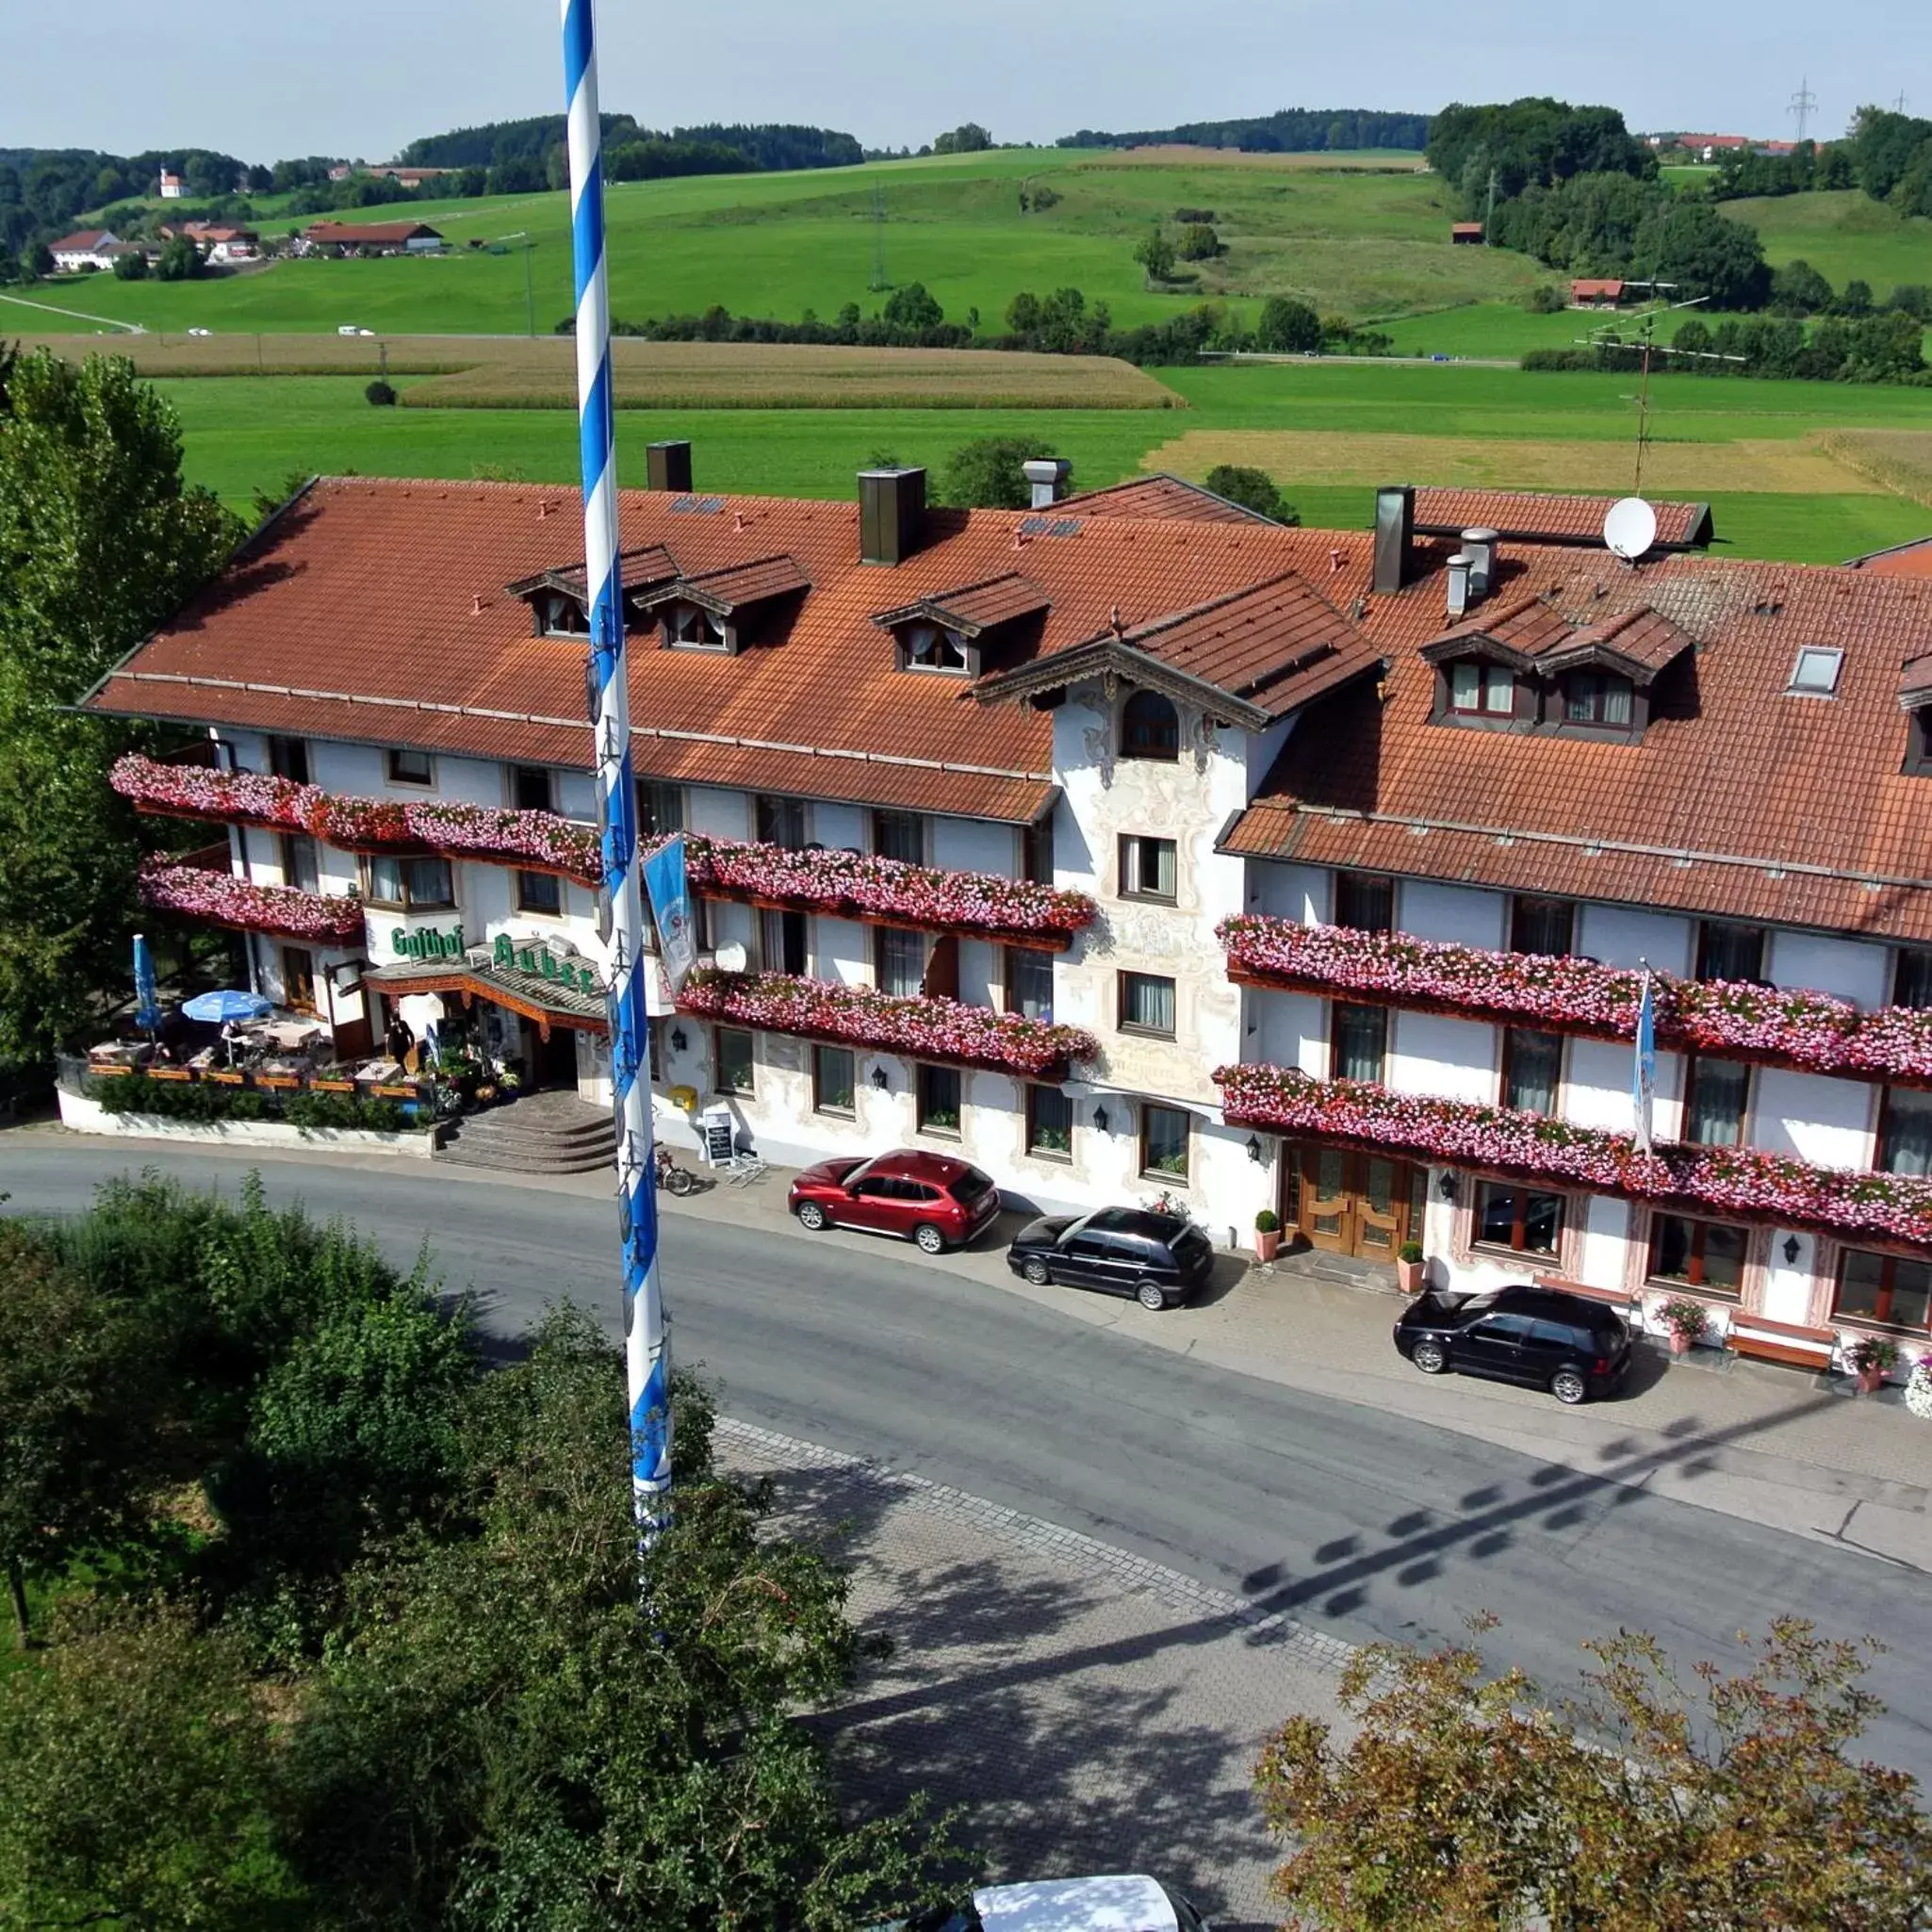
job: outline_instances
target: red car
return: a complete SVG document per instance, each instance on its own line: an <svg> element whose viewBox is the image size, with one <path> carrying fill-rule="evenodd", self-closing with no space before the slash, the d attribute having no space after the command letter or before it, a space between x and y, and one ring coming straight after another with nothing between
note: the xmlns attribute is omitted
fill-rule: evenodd
<svg viewBox="0 0 1932 1932"><path fill-rule="evenodd" d="M911 1238L927 1254L969 1242L999 1213L999 1194L990 1176L961 1158L925 1152L900 1150L868 1159L843 1157L823 1161L800 1172L789 1190L788 1204L803 1227L815 1231L834 1224Z"/></svg>

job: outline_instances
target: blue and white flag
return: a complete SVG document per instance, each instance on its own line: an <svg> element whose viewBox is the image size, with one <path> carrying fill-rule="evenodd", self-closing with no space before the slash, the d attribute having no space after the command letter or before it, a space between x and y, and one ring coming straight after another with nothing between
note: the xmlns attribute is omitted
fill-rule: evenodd
<svg viewBox="0 0 1932 1932"><path fill-rule="evenodd" d="M144 1031L154 1033L161 1027L163 1016L159 1004L152 952L144 934L136 933L133 939L133 970L137 1007L137 1023Z"/></svg>
<svg viewBox="0 0 1932 1932"><path fill-rule="evenodd" d="M1643 980L1636 1036L1632 1086L1635 1145L1645 1154L1652 1152L1652 1119L1656 1068L1655 1020L1651 977L1646 969Z"/></svg>
<svg viewBox="0 0 1932 1932"><path fill-rule="evenodd" d="M643 861L643 877L659 935L661 962L671 991L675 995L696 962L696 939L687 872L685 840L680 833Z"/></svg>

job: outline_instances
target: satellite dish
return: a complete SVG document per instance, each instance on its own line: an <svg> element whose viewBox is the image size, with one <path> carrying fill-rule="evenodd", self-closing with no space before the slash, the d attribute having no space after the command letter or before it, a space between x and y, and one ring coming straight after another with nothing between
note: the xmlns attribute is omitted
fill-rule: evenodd
<svg viewBox="0 0 1932 1932"><path fill-rule="evenodd" d="M1615 501L1606 515L1603 527L1603 541L1612 552L1626 561L1634 562L1647 553L1654 544L1658 529L1656 514L1652 507L1641 498L1631 497Z"/></svg>

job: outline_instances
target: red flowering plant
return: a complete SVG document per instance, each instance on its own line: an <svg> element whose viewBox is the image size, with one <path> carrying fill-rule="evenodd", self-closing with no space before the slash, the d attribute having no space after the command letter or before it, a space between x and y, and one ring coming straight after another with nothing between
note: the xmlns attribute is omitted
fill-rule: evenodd
<svg viewBox="0 0 1932 1932"><path fill-rule="evenodd" d="M677 1000L681 1010L750 1027L1039 1078L1062 1077L1069 1062L1096 1056L1098 1042L1082 1029L970 1006L943 997L898 997L869 988L779 974L744 975L701 969L687 979Z"/></svg>
<svg viewBox="0 0 1932 1932"><path fill-rule="evenodd" d="M247 823L293 831L305 830L313 788L269 775L221 772L203 766L165 764L135 753L119 759L110 772L110 785L139 808L172 816Z"/></svg>
<svg viewBox="0 0 1932 1932"><path fill-rule="evenodd" d="M1217 931L1236 969L1318 991L1560 1026L1634 1040L1643 974L1576 958L1511 953L1259 915L1238 915L1223 921ZM1828 993L1742 983L1692 981L1652 974L1653 1010L1659 1045L1766 1056L1815 1072L1932 1080L1932 1010L1888 1007L1868 1013Z"/></svg>
<svg viewBox="0 0 1932 1932"><path fill-rule="evenodd" d="M327 945L361 945L365 936L364 911L359 898L325 896L286 887L257 885L226 873L151 859L140 868L139 892L144 905L220 925Z"/></svg>
<svg viewBox="0 0 1932 1932"><path fill-rule="evenodd" d="M1853 1236L1891 1237L1932 1246L1932 1179L1826 1168L1746 1148L1662 1143L1648 1154L1638 1150L1631 1136L1582 1127L1535 1113L1388 1090L1373 1083L1315 1079L1297 1071L1259 1063L1218 1068L1228 1123L1350 1140L1431 1159L1577 1185L1597 1191L1687 1203Z"/></svg>
<svg viewBox="0 0 1932 1932"><path fill-rule="evenodd" d="M1097 917L1097 906L1088 895L1038 882L971 871L951 871L832 849L796 850L770 843L687 836L687 866L693 889L718 896L740 897L837 917L898 920L913 925L954 930L997 940L1047 940L1062 945Z"/></svg>

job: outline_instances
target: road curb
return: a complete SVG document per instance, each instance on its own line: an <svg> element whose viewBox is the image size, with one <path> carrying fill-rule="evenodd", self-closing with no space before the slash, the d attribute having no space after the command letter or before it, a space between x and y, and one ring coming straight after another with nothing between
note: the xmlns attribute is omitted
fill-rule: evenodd
<svg viewBox="0 0 1932 1932"><path fill-rule="evenodd" d="M1083 1570L1091 1577L1154 1596L1172 1607L1227 1619L1323 1668L1339 1671L1356 1655L1359 1646L1317 1630L1281 1613L1266 1611L1250 1599L1203 1584L1190 1576L1079 1532L874 1460L832 1449L731 1417L718 1416L714 1427L718 1440L760 1450L793 1466L838 1473L892 1493L903 1505L938 1519L958 1523Z"/></svg>

